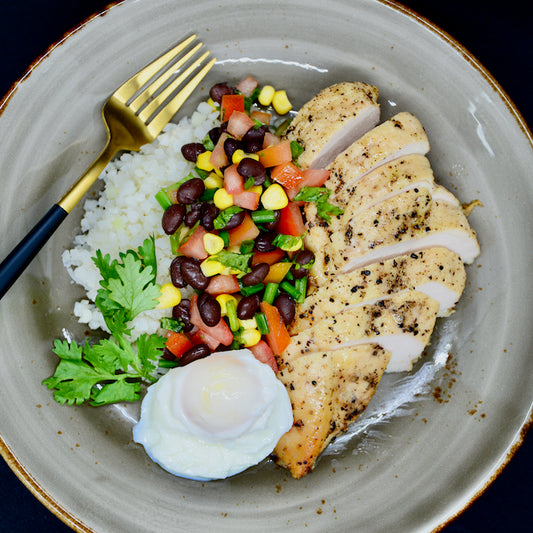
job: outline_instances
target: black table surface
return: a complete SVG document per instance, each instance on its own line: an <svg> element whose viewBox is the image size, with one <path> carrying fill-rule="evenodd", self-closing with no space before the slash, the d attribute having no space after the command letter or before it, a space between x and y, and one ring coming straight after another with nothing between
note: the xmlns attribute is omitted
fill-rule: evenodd
<svg viewBox="0 0 533 533"><path fill-rule="evenodd" d="M462 44L490 71L517 106L526 120L531 126L533 113L531 82L533 71L533 33L530 26L533 21L533 10L530 1L505 5L500 1L466 0L407 0L402 3L434 22ZM22 76L30 64L68 31L93 14L104 8L109 2L104 0L26 0L19 2L10 2L3 0L0 12L0 48L2 55L0 62L0 94L5 94L14 82ZM533 530L530 505L532 493L533 438L530 434L504 471L477 501L443 530L447 533L528 532ZM0 461L0 532L20 532L61 533L72 531L45 508L22 484L4 461Z"/></svg>

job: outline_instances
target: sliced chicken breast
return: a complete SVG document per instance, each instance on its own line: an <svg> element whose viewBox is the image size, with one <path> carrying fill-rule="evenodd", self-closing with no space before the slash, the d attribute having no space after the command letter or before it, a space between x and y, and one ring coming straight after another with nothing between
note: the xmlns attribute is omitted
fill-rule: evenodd
<svg viewBox="0 0 533 533"><path fill-rule="evenodd" d="M337 276L308 296L303 303L298 305L295 319L288 330L292 336L311 327L314 323L328 316L334 316L351 308L363 305L369 305L393 295L413 290L420 291L439 302L438 316L449 316L464 290L466 275L463 263L458 255L444 248L433 248L373 264L346 274Z"/></svg>
<svg viewBox="0 0 533 533"><path fill-rule="evenodd" d="M362 82L341 82L321 91L301 108L291 123L284 135L285 139L299 142L305 149L298 161L302 168L323 168L330 164L337 155L342 152L356 140L376 126L379 121L380 109L377 102L378 94L377 88Z"/></svg>
<svg viewBox="0 0 533 533"><path fill-rule="evenodd" d="M392 354L387 371L401 371L410 370L414 361L419 358L428 342L434 327L439 308L439 303L421 292L415 291L408 291L374 303L350 308L334 316L328 316L313 322L313 327L299 332L291 338L291 342L283 354L283 363L288 363L311 352L333 350L371 343L376 343Z"/></svg>
<svg viewBox="0 0 533 533"><path fill-rule="evenodd" d="M378 385L391 355L376 344L366 344L347 349L323 352L310 353L287 364L282 364L278 376L287 389L293 409L294 424L290 431L282 436L273 453L276 462L289 470L294 478L300 478L308 473L314 468L317 458L334 437L345 431L353 420L366 409Z"/></svg>

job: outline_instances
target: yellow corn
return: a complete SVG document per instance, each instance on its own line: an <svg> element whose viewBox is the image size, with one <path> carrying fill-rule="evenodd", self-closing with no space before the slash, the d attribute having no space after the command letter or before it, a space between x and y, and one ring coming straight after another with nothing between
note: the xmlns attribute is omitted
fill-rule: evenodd
<svg viewBox="0 0 533 533"><path fill-rule="evenodd" d="M250 318L252 319L239 319L239 325L245 330L251 329L255 329L257 328L257 324L255 318Z"/></svg>
<svg viewBox="0 0 533 533"><path fill-rule="evenodd" d="M275 90L273 86L269 85L265 85L261 90L259 95L258 98L259 103L263 106L269 106L272 102L273 98L275 94Z"/></svg>
<svg viewBox="0 0 533 533"><path fill-rule="evenodd" d="M211 260L208 258L201 263L200 267L203 273L207 277L211 277L220 274L224 271L225 267L223 264L215 260Z"/></svg>
<svg viewBox="0 0 533 533"><path fill-rule="evenodd" d="M201 153L198 157L196 161L196 166L201 169L210 172L214 170L214 166L211 164L210 159L212 152L208 150L206 151Z"/></svg>
<svg viewBox="0 0 533 533"><path fill-rule="evenodd" d="M240 339L245 347L250 347L255 345L261 340L261 336L260 332L256 329L246 329L240 334Z"/></svg>
<svg viewBox="0 0 533 533"><path fill-rule="evenodd" d="M210 233L206 233L203 237L203 242L205 251L210 255L214 255L220 252L224 247L224 240L220 236Z"/></svg>
<svg viewBox="0 0 533 533"><path fill-rule="evenodd" d="M263 281L264 284L271 283L275 283L279 284L285 277L291 268L293 263L287 262L279 262L270 266L269 272Z"/></svg>
<svg viewBox="0 0 533 533"><path fill-rule="evenodd" d="M241 149L236 149L232 156L232 163L237 164L243 159L246 157L246 153Z"/></svg>
<svg viewBox="0 0 533 533"><path fill-rule="evenodd" d="M256 193L261 195L263 191L263 187L260 185L256 185L249 188L248 191Z"/></svg>
<svg viewBox="0 0 533 533"><path fill-rule="evenodd" d="M207 102L213 109L217 110L219 106L216 103L212 98L209 98L207 101Z"/></svg>
<svg viewBox="0 0 533 533"><path fill-rule="evenodd" d="M291 103L288 98L285 90L280 90L275 92L272 101L272 105L275 111L280 115L284 115L288 113L293 107Z"/></svg>
<svg viewBox="0 0 533 533"><path fill-rule="evenodd" d="M165 309L173 307L177 305L181 302L181 294L180 290L171 283L166 283L161 288L161 294L158 300L159 302L157 306L158 309Z"/></svg>
<svg viewBox="0 0 533 533"><path fill-rule="evenodd" d="M216 299L219 303L221 308L221 315L226 317L227 313L227 303L230 301L234 302L235 308L238 304L238 303L237 299L232 295L228 294L221 294L216 297Z"/></svg>
<svg viewBox="0 0 533 533"><path fill-rule="evenodd" d="M223 180L219 175L214 172L213 172L207 176L204 181L204 184L207 189L217 189L223 187Z"/></svg>
<svg viewBox="0 0 533 533"><path fill-rule="evenodd" d="M302 237L298 237L295 241L295 244L291 246L287 245L281 245L280 248L281 249L288 252L293 252L299 250L303 247L303 241Z"/></svg>
<svg viewBox="0 0 533 533"><path fill-rule="evenodd" d="M219 188L215 193L213 199L214 204L218 209L223 210L233 205L233 196L227 193L227 191L223 188Z"/></svg>
<svg viewBox="0 0 533 533"><path fill-rule="evenodd" d="M283 188L279 184L275 183L267 188L263 193L261 197L261 201L265 209L272 210L278 210L283 208L288 205L288 199L286 194Z"/></svg>

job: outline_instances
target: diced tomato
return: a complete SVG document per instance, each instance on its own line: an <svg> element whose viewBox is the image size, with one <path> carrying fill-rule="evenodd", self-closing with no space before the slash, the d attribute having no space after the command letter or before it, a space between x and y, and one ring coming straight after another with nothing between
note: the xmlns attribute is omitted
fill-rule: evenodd
<svg viewBox="0 0 533 533"><path fill-rule="evenodd" d="M260 199L260 194L249 190L245 190L238 194L233 195L233 202L236 206L253 211L257 209Z"/></svg>
<svg viewBox="0 0 533 533"><path fill-rule="evenodd" d="M272 145L278 144L280 143L280 139L274 134L270 132L266 132L264 138L263 143L263 147L261 148L265 149Z"/></svg>
<svg viewBox="0 0 533 533"><path fill-rule="evenodd" d="M236 246L240 245L243 241L248 240L254 240L258 236L260 232L259 230L248 213L246 213L243 221L240 226L237 227L228 231L229 235L229 246Z"/></svg>
<svg viewBox="0 0 533 533"><path fill-rule="evenodd" d="M255 125L254 121L243 111L234 111L229 119L227 127L227 132L235 138L239 140L243 138L247 131Z"/></svg>
<svg viewBox="0 0 533 533"><path fill-rule="evenodd" d="M238 173L236 164L233 164L224 170L224 187L228 194L233 195L241 194L244 190L244 180L242 176Z"/></svg>
<svg viewBox="0 0 533 533"><path fill-rule="evenodd" d="M283 186L287 191L297 186L302 180L302 171L291 162L290 162L275 166L271 171L271 178L275 181Z"/></svg>
<svg viewBox="0 0 533 533"><path fill-rule="evenodd" d="M287 195L291 200L295 197L302 187L306 186L311 187L321 187L326 181L329 177L330 173L330 170L322 169L309 169L302 170L302 180L294 187L290 189L286 190Z"/></svg>
<svg viewBox="0 0 533 533"><path fill-rule="evenodd" d="M223 132L220 136L218 141L214 148L210 157L209 162L216 168L220 169L224 167L228 164L228 159L224 149L224 143L228 136L226 132Z"/></svg>
<svg viewBox="0 0 533 533"><path fill-rule="evenodd" d="M280 261L285 257L285 252L278 248L270 252L256 252L253 256L251 262L252 266L261 263L266 263L270 265L274 264Z"/></svg>
<svg viewBox="0 0 533 533"><path fill-rule="evenodd" d="M285 235L300 236L305 232L305 228L300 208L295 202L289 202L289 204L284 208L280 210L280 219L276 229L281 234Z"/></svg>
<svg viewBox="0 0 533 533"><path fill-rule="evenodd" d="M189 239L178 248L178 253L201 260L205 259L209 256L205 250L203 239L204 236L207 232L200 224L189 238Z"/></svg>
<svg viewBox="0 0 533 533"><path fill-rule="evenodd" d="M275 355L281 355L290 343L290 337L286 327L276 307L269 304L263 301L260 305L261 311L265 314L270 331L271 332L265 335L267 342Z"/></svg>
<svg viewBox="0 0 533 533"><path fill-rule="evenodd" d="M251 112L251 118L260 122L266 125L269 125L272 117L273 116L269 113L257 110L255 110Z"/></svg>
<svg viewBox="0 0 533 533"><path fill-rule="evenodd" d="M201 317L197 304L197 300L198 296L195 294L191 297L190 308L190 322L212 338L215 339L225 346L229 346L233 340L233 334L225 321L221 318L219 322L216 326L209 326L205 324Z"/></svg>
<svg viewBox="0 0 533 533"><path fill-rule="evenodd" d="M228 120L235 111L244 112L245 106L244 95L233 94L223 95L221 101L221 117L223 122Z"/></svg>
<svg viewBox="0 0 533 533"><path fill-rule="evenodd" d="M282 141L258 152L260 162L267 168L283 164L292 161L292 153L289 141Z"/></svg>
<svg viewBox="0 0 533 533"><path fill-rule="evenodd" d="M258 80L251 76L247 76L237 84L236 89L242 93L245 97L250 97L258 85Z"/></svg>
<svg viewBox="0 0 533 533"><path fill-rule="evenodd" d="M194 335L192 335L190 339L193 344L196 345L204 343L208 345L212 352L220 345L220 341L203 331L198 329Z"/></svg>
<svg viewBox="0 0 533 533"><path fill-rule="evenodd" d="M269 346L265 341L261 340L255 345L248 348L252 353L256 359L265 364L269 365L276 374L278 371L278 367L276 359L273 352Z"/></svg>
<svg viewBox="0 0 533 533"><path fill-rule="evenodd" d="M232 275L226 275L220 274L211 278L208 287L206 288L206 292L214 296L217 296L221 294L232 294L240 291L240 287L236 276Z"/></svg>
<svg viewBox="0 0 533 533"><path fill-rule="evenodd" d="M184 334L175 332L170 332L165 345L168 350L178 358L179 358L188 350L193 347L193 344Z"/></svg>

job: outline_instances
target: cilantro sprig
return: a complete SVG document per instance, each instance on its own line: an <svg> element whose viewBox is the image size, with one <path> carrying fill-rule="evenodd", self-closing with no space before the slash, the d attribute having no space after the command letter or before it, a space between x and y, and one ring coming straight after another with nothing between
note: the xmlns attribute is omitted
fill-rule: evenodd
<svg viewBox="0 0 533 533"><path fill-rule="evenodd" d="M142 334L133 346L127 337L131 334L131 321L142 312L156 307L161 288L156 284L156 263L154 238L150 237L136 250L130 250L120 254L119 259L111 260L109 254L103 255L99 249L92 259L99 270L102 278L95 302L102 314L112 337L93 345L55 340L53 351L61 359L53 376L44 380L43 384L54 391L54 399L61 404L80 405L86 401L95 406L124 401L134 401L139 400L142 380L157 381L152 375L157 368L157 361L165 344L165 339L155 334Z"/></svg>
<svg viewBox="0 0 533 533"><path fill-rule="evenodd" d="M330 203L328 201L332 191L324 187L312 187L304 186L294 198L294 201L314 202L317 207L317 215L324 219L329 223L331 222L331 216L336 216L341 215L345 212L339 207Z"/></svg>

